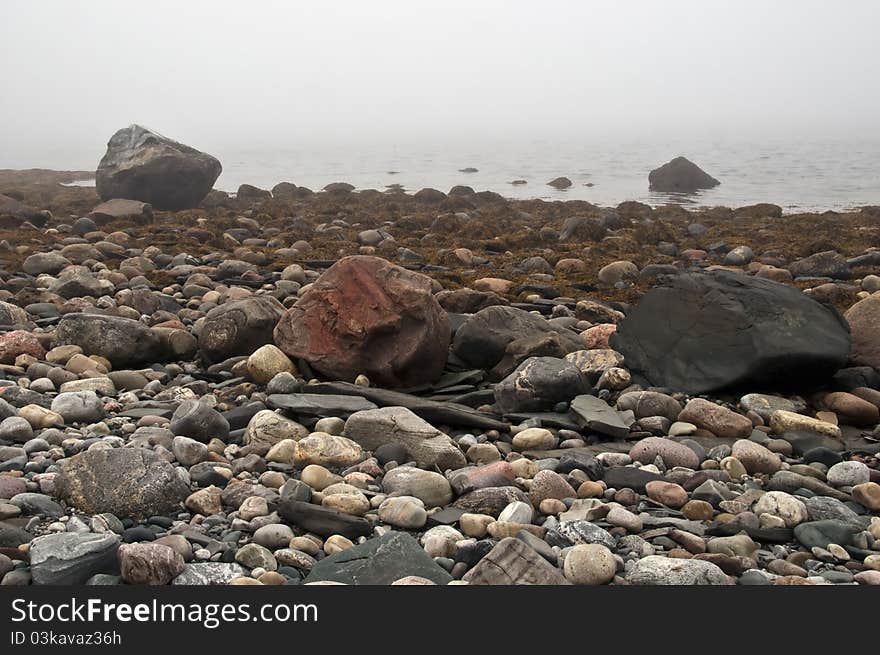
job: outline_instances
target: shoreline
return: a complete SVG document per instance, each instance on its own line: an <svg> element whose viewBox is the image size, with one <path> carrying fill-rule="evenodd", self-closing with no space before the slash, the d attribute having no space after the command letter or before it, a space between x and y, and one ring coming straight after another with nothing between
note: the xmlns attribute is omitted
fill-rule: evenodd
<svg viewBox="0 0 880 655"><path fill-rule="evenodd" d="M66 171L41 168L24 169L0 169L0 186L60 184L67 187L94 187L95 172L84 170ZM725 204L706 201L701 191L690 193L673 193L650 192L654 197L639 200L632 196L620 202L642 202L656 209L666 205L675 205L696 210L719 208L736 208ZM492 191L512 202L523 201L566 202L573 201L594 203L588 198L566 196L572 189L554 189L550 184L534 181L527 186L529 190L535 189L535 196L517 196L507 195L502 191ZM804 209L795 204L780 204L784 215L830 212L843 213L857 212L865 207L880 206L880 199L876 203L854 202L814 209ZM384 193L403 192L412 195L421 187L408 187L395 183L376 187L354 187L356 192L364 191ZM235 196L236 189L215 187L215 191ZM622 203L599 203L595 206L611 209ZM518 185L511 181L501 186L508 188L512 186L525 189L527 185ZM757 204L769 204L763 201L757 201L735 206L747 207ZM459 180L462 186L470 181L468 173ZM312 189L319 193L323 187L319 185ZM400 175L400 171L393 171L394 175ZM327 180L325 186L334 183ZM595 187L592 183L583 186Z"/></svg>

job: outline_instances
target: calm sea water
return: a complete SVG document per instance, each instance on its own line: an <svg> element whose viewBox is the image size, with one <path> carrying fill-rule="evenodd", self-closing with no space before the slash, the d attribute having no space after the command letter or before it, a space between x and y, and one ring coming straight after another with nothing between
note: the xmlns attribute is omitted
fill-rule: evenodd
<svg viewBox="0 0 880 655"><path fill-rule="evenodd" d="M468 185L477 190L492 190L511 198L582 199L607 207L626 200L637 200L654 205L676 202L702 206L740 206L760 202L778 203L787 211L841 210L880 202L880 137L866 140L833 140L677 141L629 142L525 141L457 146L392 145L355 147L285 148L242 149L202 146L221 160L224 170L215 186L231 192L244 182L268 189L281 180L318 190L330 182L346 181L361 189L381 189L400 183L408 192L431 186L447 192L453 185ZM648 171L678 155L684 155L722 182L719 187L686 197L648 192ZM558 176L567 176L574 185L562 192L545 184ZM477 168L477 173L459 172L465 167ZM527 185L511 185L512 180L527 180Z"/></svg>

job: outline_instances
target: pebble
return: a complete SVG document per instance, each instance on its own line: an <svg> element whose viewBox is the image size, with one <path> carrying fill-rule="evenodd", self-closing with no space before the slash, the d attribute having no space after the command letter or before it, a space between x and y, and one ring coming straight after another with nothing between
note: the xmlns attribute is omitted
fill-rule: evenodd
<svg viewBox="0 0 880 655"><path fill-rule="evenodd" d="M599 544L584 544L574 546L566 553L563 568L565 577L575 585L599 585L606 584L614 578L617 570L617 562L612 553L606 546Z"/></svg>
<svg viewBox="0 0 880 655"><path fill-rule="evenodd" d="M646 492L649 498L669 507L676 509L682 508L688 501L688 493L680 485L665 481L657 480L648 482L645 486Z"/></svg>

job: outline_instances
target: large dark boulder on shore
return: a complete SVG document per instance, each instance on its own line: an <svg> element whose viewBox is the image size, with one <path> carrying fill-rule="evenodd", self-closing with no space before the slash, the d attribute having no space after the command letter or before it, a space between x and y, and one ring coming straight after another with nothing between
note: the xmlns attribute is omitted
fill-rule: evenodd
<svg viewBox="0 0 880 655"><path fill-rule="evenodd" d="M150 203L154 208L162 210L177 210L197 207L211 190L222 169L220 162L212 156L167 138L139 125L132 125L116 132L108 142L106 153L100 162L96 172L96 189L102 200L124 198Z"/></svg>
<svg viewBox="0 0 880 655"><path fill-rule="evenodd" d="M669 277L663 285L649 291L618 326L610 341L612 348L624 354L628 367L652 385L697 394L725 388L751 385L753 390L781 386L804 386L824 382L846 363L850 348L850 335L846 322L835 310L810 298L797 289L768 280L725 271L717 271L712 274L692 273Z"/></svg>
<svg viewBox="0 0 880 655"><path fill-rule="evenodd" d="M449 317L434 298L431 278L393 264L381 258L368 256L351 256L339 260L322 275L283 316L274 332L275 342L288 355L306 360L316 371L335 380L354 381L359 374L366 374L370 380L382 386L409 387L431 382L440 376L445 365L451 333Z"/></svg>
<svg viewBox="0 0 880 655"><path fill-rule="evenodd" d="M708 189L719 185L720 181L709 175L698 166L684 157L680 156L649 172L649 187L652 191L685 193L692 192L702 189Z"/></svg>

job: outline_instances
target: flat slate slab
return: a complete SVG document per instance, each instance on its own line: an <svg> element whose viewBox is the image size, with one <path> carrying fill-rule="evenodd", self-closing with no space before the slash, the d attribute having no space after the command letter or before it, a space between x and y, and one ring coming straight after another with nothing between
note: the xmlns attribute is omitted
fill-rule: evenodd
<svg viewBox="0 0 880 655"><path fill-rule="evenodd" d="M377 405L361 396L355 395L303 393L296 393L292 394L274 394L267 397L267 404L270 408L287 410L297 414L301 414L317 416L342 416L365 410L377 409Z"/></svg>
<svg viewBox="0 0 880 655"><path fill-rule="evenodd" d="M381 537L347 549L318 561L305 579L305 583L329 581L353 585L388 585L397 580L407 576L420 576L441 585L448 584L452 579L451 575L431 558L415 539L406 533L393 531L386 534Z"/></svg>
<svg viewBox="0 0 880 655"><path fill-rule="evenodd" d="M494 429L504 432L509 432L509 425L496 417L478 411L468 406L447 402L439 402L400 392L370 387L364 387L344 382L329 382L310 385L306 388L313 393L299 395L328 395L341 394L359 396L381 407L398 406L405 407L428 422L434 424L446 424L487 429ZM269 401L274 397L270 396Z"/></svg>
<svg viewBox="0 0 880 655"><path fill-rule="evenodd" d="M540 419L542 427L551 427L559 429L565 429L578 432L582 429L582 425L569 413L541 412L515 412L504 415L511 421L517 423L523 422L532 419Z"/></svg>
<svg viewBox="0 0 880 655"><path fill-rule="evenodd" d="M579 395L572 400L570 406L573 413L577 416L579 421L584 428L619 439L626 438L630 432L629 428L623 421L617 411L602 400L596 397L588 395Z"/></svg>
<svg viewBox="0 0 880 655"><path fill-rule="evenodd" d="M281 517L290 523L298 526L307 531L313 532L325 537L335 534L340 534L350 539L368 535L372 532L373 526L367 519L347 514L335 509L301 501L291 500L282 500L278 511Z"/></svg>

